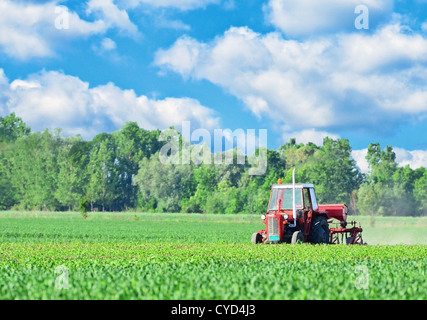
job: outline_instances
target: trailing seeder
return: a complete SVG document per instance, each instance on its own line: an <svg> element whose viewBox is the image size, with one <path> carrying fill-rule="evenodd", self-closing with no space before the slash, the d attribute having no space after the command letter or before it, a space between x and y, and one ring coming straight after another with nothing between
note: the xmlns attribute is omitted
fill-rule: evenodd
<svg viewBox="0 0 427 320"><path fill-rule="evenodd" d="M353 244L365 244L362 238L362 234L363 229L354 222L347 223L348 208L346 204L328 204L324 205L318 204L313 184L295 184L295 170L293 171L293 184L282 184L280 180L278 184L274 184L271 189L270 198L266 215L262 215L262 219L266 225L266 229L258 231L252 235L252 242L256 244L259 243L291 243L336 244L340 243ZM337 225L331 229L328 225L335 220Z"/></svg>

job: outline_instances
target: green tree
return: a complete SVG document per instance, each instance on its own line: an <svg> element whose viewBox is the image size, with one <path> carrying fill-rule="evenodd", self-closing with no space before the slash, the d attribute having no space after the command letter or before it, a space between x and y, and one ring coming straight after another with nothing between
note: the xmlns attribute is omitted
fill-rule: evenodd
<svg viewBox="0 0 427 320"><path fill-rule="evenodd" d="M20 138L16 140L14 147L9 154L11 161L11 183L17 194L17 201L23 209L32 209L55 210L59 204L54 196L57 185L58 167L57 163L58 147L60 143L60 130L52 133L46 129L44 132L36 132Z"/></svg>
<svg viewBox="0 0 427 320"><path fill-rule="evenodd" d="M392 204L390 202L393 198L393 193L392 189L388 188L383 183L370 182L366 182L361 185L358 191L357 200L357 207L362 215L368 215L372 217L377 216L390 215L390 208L392 208Z"/></svg>
<svg viewBox="0 0 427 320"><path fill-rule="evenodd" d="M411 169L408 164L407 166L397 168L394 173L392 177L393 181L393 195L392 204L393 206L391 210L393 215L413 216L419 214L419 207L416 200L414 196L414 184L418 174L419 173Z"/></svg>
<svg viewBox="0 0 427 320"><path fill-rule="evenodd" d="M230 180L222 180L218 185L217 190L211 193L207 196L206 203L205 211L209 213L226 214L232 214L241 212L243 207L242 197L240 195L241 192L239 188L232 186Z"/></svg>
<svg viewBox="0 0 427 320"><path fill-rule="evenodd" d="M8 209L15 205L17 200L17 196L16 191L11 182L12 176L12 167L11 156L15 141L19 138L30 134L31 130L22 120L21 118L16 117L15 113L13 113L5 117L0 117L0 210Z"/></svg>
<svg viewBox="0 0 427 320"><path fill-rule="evenodd" d="M326 137L323 142L323 146L319 147L311 143L296 145L294 140L279 148L285 158L289 169L286 173L284 182L291 183L292 179L292 170L296 167L296 182L303 183L314 183L316 190L316 194L320 203L350 203L354 190L357 190L362 180L362 176L356 167L356 163L351 157L351 148L347 139L340 139L334 140L330 138Z"/></svg>
<svg viewBox="0 0 427 320"><path fill-rule="evenodd" d="M395 181L401 179L401 175L397 174L393 180L393 177L397 169L396 157L392 147L388 145L383 151L379 143L369 145L366 159L369 165L369 172L366 176L366 180L361 186L357 195L357 206L361 214L372 215L370 216L381 215L395 215L399 213L399 200L400 202L403 194L400 194L401 186ZM403 189L406 188L402 185Z"/></svg>
<svg viewBox="0 0 427 320"><path fill-rule="evenodd" d="M216 170L214 165L203 164L194 169L193 177L193 181L192 185L195 186L194 194L190 196L190 197L186 203L187 208L184 208L184 211L188 211L201 213L202 212L207 212L208 209L207 204L208 197L217 190L218 183L219 179L218 171Z"/></svg>
<svg viewBox="0 0 427 320"><path fill-rule="evenodd" d="M424 171L422 176L415 180L414 185L414 191L413 191L415 199L418 201L418 207L419 213L423 215L427 215L427 169L423 168L418 172Z"/></svg>
<svg viewBox="0 0 427 320"><path fill-rule="evenodd" d="M316 186L316 194L320 203L350 203L352 192L358 189L362 181L362 177L359 171L356 167L356 162L352 159L351 154L352 150L347 139L340 139L334 140L326 137L321 148L315 152L312 159L309 164L309 168L307 172L312 181Z"/></svg>
<svg viewBox="0 0 427 320"><path fill-rule="evenodd" d="M79 201L79 210L84 220L85 219L88 217L89 201L89 197L87 196L83 196Z"/></svg>
<svg viewBox="0 0 427 320"><path fill-rule="evenodd" d="M117 192L118 182L118 173L115 161L116 159L116 147L112 138L111 134L104 134L97 135L92 142L92 146L87 167L87 184L85 190L85 194L89 197L89 201L91 205L91 211L93 211L96 204L102 211L115 209L114 205L119 193Z"/></svg>
<svg viewBox="0 0 427 320"><path fill-rule="evenodd" d="M26 136L30 134L31 130L22 120L20 117L16 117L15 113L12 113L8 116L4 117L0 117L0 142L7 142L14 141L20 137Z"/></svg>
<svg viewBox="0 0 427 320"><path fill-rule="evenodd" d="M391 146L386 146L385 151L381 150L381 145L378 143L368 145L368 150L366 158L368 162L370 171L368 177L375 182L379 182L384 183L391 186L393 181L392 177L396 170L397 169L396 156Z"/></svg>
<svg viewBox="0 0 427 320"><path fill-rule="evenodd" d="M126 122L121 129L113 133L114 142L117 147L116 152L116 159L115 163L117 168L118 178L118 185L117 192L119 193L117 199L120 201L116 203L116 208L125 209L137 206L137 195L138 189L134 182L134 178L138 173L140 161L145 157L149 158L161 148L162 144L159 140L160 131L156 130L150 131L139 128L136 122Z"/></svg>
<svg viewBox="0 0 427 320"><path fill-rule="evenodd" d="M10 160L7 156L3 150L0 154L0 210L4 210L9 209L16 203L17 199L16 191L11 182ZM11 154L8 151L7 154Z"/></svg>
<svg viewBox="0 0 427 320"><path fill-rule="evenodd" d="M139 205L144 210L154 212L181 212L181 201L186 198L191 191L193 181L193 169L191 165L171 164L162 164L158 153L151 155L150 159L144 158L139 165L140 168L138 173L135 177L134 182L138 187L140 196Z"/></svg>
<svg viewBox="0 0 427 320"><path fill-rule="evenodd" d="M310 159L311 159L314 154L319 148L318 146L310 142L305 145L301 143L297 145L295 139L289 139L291 141L278 148L278 152L283 159L285 159L287 168L297 168L306 163Z"/></svg>
<svg viewBox="0 0 427 320"><path fill-rule="evenodd" d="M84 186L86 183L86 171L89 155L89 143L83 140L80 136L64 138L59 147L57 162L58 166L57 187L55 191L55 196L60 205L70 210L78 208L79 201L82 197L84 193Z"/></svg>
<svg viewBox="0 0 427 320"><path fill-rule="evenodd" d="M240 188L239 197L243 203L242 206L242 212L251 213L264 213L267 207L270 193L271 185L277 183L278 179L284 179L286 175L287 162L284 156L278 151L267 149L267 167L264 175L249 176L247 169L243 174L242 172L239 186ZM256 155L258 155L259 150L256 150Z"/></svg>

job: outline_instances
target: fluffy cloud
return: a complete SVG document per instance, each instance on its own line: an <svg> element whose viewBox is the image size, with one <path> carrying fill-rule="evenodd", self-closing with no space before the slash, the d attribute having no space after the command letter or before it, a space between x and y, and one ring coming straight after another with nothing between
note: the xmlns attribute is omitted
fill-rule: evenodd
<svg viewBox="0 0 427 320"><path fill-rule="evenodd" d="M114 28L125 34L136 36L138 31L136 26L130 21L126 11L120 10L113 4L112 0L92 0L87 3L87 13L96 16L96 20L92 21L87 21L80 18L79 15L71 11L66 7L58 4L58 0L42 3L20 2L5 0L0 1L0 50L12 57L23 60L35 57L46 57L54 55L56 46L62 42L66 41L79 37L85 37L97 34L103 34L109 29Z"/></svg>
<svg viewBox="0 0 427 320"><path fill-rule="evenodd" d="M6 104L9 99L9 81L6 76L3 70L4 69L0 69L0 114L5 114L6 112Z"/></svg>
<svg viewBox="0 0 427 320"><path fill-rule="evenodd" d="M116 49L117 45L116 44L112 39L108 38L104 38L101 43L101 46L102 50L106 51L110 51Z"/></svg>
<svg viewBox="0 0 427 320"><path fill-rule="evenodd" d="M396 155L396 160L399 164L400 166L404 166L409 165L412 169L416 169L422 167L427 168L427 150L416 150L410 151L400 148L393 148L394 151Z"/></svg>
<svg viewBox="0 0 427 320"><path fill-rule="evenodd" d="M380 24L391 15L393 7L393 0L366 0L362 2L358 0L315 0L317 1L307 0L290 1L284 0L271 0L263 7L268 21L287 35L293 37L304 37L327 33L334 33L345 32L351 30L355 30L355 19L359 15L355 13L355 8L361 4L365 5L369 11L369 26Z"/></svg>
<svg viewBox="0 0 427 320"><path fill-rule="evenodd" d="M427 80L427 39L423 36L409 32L399 23L384 26L371 34L342 34L331 37L321 37L304 41L288 40L279 33L259 34L246 27L237 28L233 27L210 42L204 43L185 36L177 40L170 48L158 51L155 58L155 63L164 72L171 71L180 74L184 78L205 79L223 88L243 101L257 117L267 116L287 132L315 129L322 132L332 132L339 129L373 130L377 133L390 131L407 119L427 114L427 91L424 85Z"/></svg>
<svg viewBox="0 0 427 320"><path fill-rule="evenodd" d="M206 7L211 4L219 4L221 0L87 0L80 6L85 10L82 14L86 16L83 18L71 10L59 0L43 1L22 1L0 0L0 51L11 57L21 60L27 60L31 58L48 57L54 56L61 43L77 38L87 37L95 35L104 35L111 29L117 30L120 36L129 36L135 39L140 38L140 33L136 24L130 20L129 14L130 10L140 10L142 5L147 7L143 14L149 14L151 9L162 8L171 8L184 11ZM170 28L181 30L189 30L190 26L179 20L165 18L162 12L155 10L155 16L157 27Z"/></svg>
<svg viewBox="0 0 427 320"><path fill-rule="evenodd" d="M46 21L49 14L45 13L50 11L45 7L52 9L51 4L43 6L34 6L26 7L21 4L8 1L2 1L0 4L0 46L6 54L17 56L19 58L24 58L32 51L34 56L45 56L51 54L50 48L44 39L35 31L32 28L37 22ZM51 9L52 13L49 17L53 18L54 13ZM50 20L51 24L54 20Z"/></svg>
<svg viewBox="0 0 427 320"><path fill-rule="evenodd" d="M219 126L219 120L213 110L203 106L196 100L188 98L167 98L163 100L153 100L143 95L139 96L132 90L124 90L110 83L92 88L85 82L76 77L53 71L30 75L26 80L16 79L9 84L2 70L0 68L0 84L7 94L0 105L0 110L3 115L14 112L20 117L34 130L62 128L65 135L72 135L79 134L88 139L101 132L109 132L120 127L127 121L136 121L142 127L146 129L165 129L171 126L179 127L183 121L191 121L192 125L212 129Z"/></svg>
<svg viewBox="0 0 427 320"><path fill-rule="evenodd" d="M362 173L368 173L369 169L369 165L366 159L366 157L368 149L366 147L365 149L359 150L353 150L351 154L351 157L356 161L356 165Z"/></svg>
<svg viewBox="0 0 427 320"><path fill-rule="evenodd" d="M117 45L115 41L110 38L106 37L108 38L103 38L99 45L93 44L91 47L94 52L99 55L103 55L107 53L111 53L109 54L116 59L119 59L115 52Z"/></svg>
<svg viewBox="0 0 427 320"><path fill-rule="evenodd" d="M87 4L87 13L94 13L102 19L105 23L108 28L115 28L132 36L138 36L138 29L136 25L130 21L127 11L123 9L119 9L113 2L113 0L89 0Z"/></svg>

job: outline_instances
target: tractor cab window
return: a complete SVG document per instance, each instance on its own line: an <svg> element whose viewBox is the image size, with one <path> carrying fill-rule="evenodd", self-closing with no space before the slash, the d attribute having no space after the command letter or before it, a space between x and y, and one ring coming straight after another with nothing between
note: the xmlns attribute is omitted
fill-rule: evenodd
<svg viewBox="0 0 427 320"><path fill-rule="evenodd" d="M307 211L311 211L311 207L309 194L309 190L306 188L303 189L304 201L304 210Z"/></svg>
<svg viewBox="0 0 427 320"><path fill-rule="evenodd" d="M275 188L272 190L271 197L269 207L269 211L275 210L279 210L279 200L282 200L281 209L286 210L293 210L293 192L291 188ZM301 209L303 206L302 189L295 189L295 200L297 209Z"/></svg>
<svg viewBox="0 0 427 320"><path fill-rule="evenodd" d="M271 195L270 197L270 201L268 209L271 210L277 210L278 206L278 193L279 189L275 188L276 189L272 189Z"/></svg>
<svg viewBox="0 0 427 320"><path fill-rule="evenodd" d="M310 193L312 204L313 209L314 211L318 210L318 206L316 197L314 188L310 188Z"/></svg>

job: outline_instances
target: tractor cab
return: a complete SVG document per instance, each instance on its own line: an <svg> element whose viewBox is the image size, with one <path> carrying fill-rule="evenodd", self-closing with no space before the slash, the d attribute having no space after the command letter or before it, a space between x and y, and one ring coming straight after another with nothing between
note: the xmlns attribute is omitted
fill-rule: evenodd
<svg viewBox="0 0 427 320"><path fill-rule="evenodd" d="M268 213L275 212L285 212L292 215L293 207L293 184L276 184L272 186L268 208ZM295 204L296 210L312 211L311 210L317 211L318 209L315 192L313 184L295 184ZM290 217L293 219L293 216Z"/></svg>

